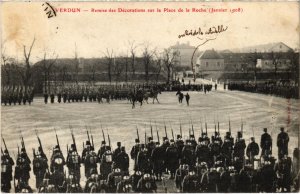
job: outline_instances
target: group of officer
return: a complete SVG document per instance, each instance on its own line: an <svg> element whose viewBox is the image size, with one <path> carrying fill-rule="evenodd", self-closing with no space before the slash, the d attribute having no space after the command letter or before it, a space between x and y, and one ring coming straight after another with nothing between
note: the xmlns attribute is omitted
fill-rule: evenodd
<svg viewBox="0 0 300 194"><path fill-rule="evenodd" d="M258 83L235 83L233 82L228 84L228 90L238 90L242 91L259 93L273 95L286 98L294 98L298 99L299 97L299 88L297 84L287 83L276 83L272 82Z"/></svg>
<svg viewBox="0 0 300 194"><path fill-rule="evenodd" d="M27 87L20 85L22 86L18 86L12 85L14 86L5 86L1 87L1 104L5 105L18 105L16 104L22 105L20 104L26 105L27 102L29 105L33 102L34 92L34 88L31 86L27 86Z"/></svg>
<svg viewBox="0 0 300 194"><path fill-rule="evenodd" d="M293 178L291 173L292 163L288 153L289 135L281 128L277 138L278 156L278 162L272 155L273 140L265 128L261 137L260 146L255 141L254 137L251 137L251 141L247 146L240 130L235 140L231 135L231 131L227 131L223 140L215 126L215 134L209 139L207 132L202 132L197 143L193 131L185 141L180 134L175 141L172 129L172 139L167 138L167 131L161 145L157 131L158 142L154 142L151 128L151 137L145 137L145 143L141 143L137 129L138 138L135 140L135 144L128 155L124 146L118 141L116 150L112 150L109 135L107 137L108 143L107 145L103 131L103 140L97 153L95 149L93 137L87 132L88 139L83 146L83 150L80 156L72 131L73 143L67 149L67 158L64 157L56 134L57 145L53 148L50 160L50 168L40 140L38 136L39 146L36 152L33 148L32 168L36 179L36 187L39 192L70 192L74 193L83 192L157 192L157 181L163 181L166 192L167 189L163 175L170 174L169 178L173 180L179 192L274 192L278 191L285 192L290 192ZM14 173L14 180L15 192L33 192L28 183L31 169L31 161L28 156L23 138L21 142L22 147L17 157ZM2 153L1 160L1 190L8 193L11 188L12 175L14 163L5 145L5 149ZM84 165L85 185L82 189L80 182L81 178L80 167ZM130 157L134 162L133 173L129 173ZM299 162L299 148L293 158ZM294 188L298 190L299 182L299 172ZM68 170L68 176L64 169L65 165ZM263 150L259 157L259 149ZM96 166L100 162L100 169ZM299 169L294 168L297 174Z"/></svg>

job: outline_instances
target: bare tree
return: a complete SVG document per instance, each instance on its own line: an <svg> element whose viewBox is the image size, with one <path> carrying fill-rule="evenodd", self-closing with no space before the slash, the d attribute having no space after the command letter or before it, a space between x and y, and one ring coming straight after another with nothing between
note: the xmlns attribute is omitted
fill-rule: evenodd
<svg viewBox="0 0 300 194"><path fill-rule="evenodd" d="M144 66L145 76L145 80L148 85L149 79L149 69L151 62L152 59L155 53L156 49L151 50L149 45L150 44L146 43L143 49L143 53L142 55Z"/></svg>
<svg viewBox="0 0 300 194"><path fill-rule="evenodd" d="M164 49L163 56L163 61L165 68L166 66L167 76L167 84L171 83L170 82L171 75L174 67L175 62L175 58L178 56L178 52L174 51L170 48L168 49Z"/></svg>
<svg viewBox="0 0 300 194"><path fill-rule="evenodd" d="M130 47L131 61L131 66L132 76L132 80L136 79L135 78L135 72L136 68L135 70L136 55L136 50L138 46L136 45L134 41L130 41L128 42Z"/></svg>
<svg viewBox="0 0 300 194"><path fill-rule="evenodd" d="M106 50L105 57L107 61L107 72L109 81L111 84L112 78L112 74L113 58L113 49L109 50L108 47Z"/></svg>
<svg viewBox="0 0 300 194"><path fill-rule="evenodd" d="M25 93L27 93L27 91L30 81L32 75L31 70L30 62L30 58L32 50L33 47L36 39L35 40L35 36L34 38L28 52L26 51L26 47L24 44L23 47L24 54L25 60L25 68L24 72L20 69L18 68L20 75L22 79L23 83L25 87Z"/></svg>
<svg viewBox="0 0 300 194"><path fill-rule="evenodd" d="M3 49L1 53L1 65L2 65L1 69L5 72L6 76L6 80L5 84L8 85L12 84L11 83L11 74L13 66L13 64L7 63L12 60L11 58L7 57L5 53L5 49ZM3 77L3 74L2 75Z"/></svg>

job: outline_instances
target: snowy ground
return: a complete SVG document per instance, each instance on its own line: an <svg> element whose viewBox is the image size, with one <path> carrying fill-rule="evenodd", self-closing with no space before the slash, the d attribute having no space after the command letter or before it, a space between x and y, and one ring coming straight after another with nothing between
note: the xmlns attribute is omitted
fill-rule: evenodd
<svg viewBox="0 0 300 194"><path fill-rule="evenodd" d="M17 152L17 144L20 145L20 130L23 135L29 156L32 157L32 148L37 148L38 142L34 131L37 129L47 155L50 159L51 149L56 143L54 128L56 128L60 143L66 157L66 146L72 143L69 125L73 128L79 153L82 151L82 142L87 141L86 131L85 127L91 128L96 148L98 149L102 140L102 136L100 124L102 124L105 132L105 134L109 133L112 142L113 150L116 146L116 142L121 141L129 153L136 137L136 126L139 128L140 136L143 142L145 133L150 136L150 119L152 122L154 131L154 138L156 141L156 132L155 121L161 138L164 136L164 120L168 130L168 136L171 137L170 125L173 129L175 134L179 134L179 121L181 121L183 129L183 135L187 137L190 120L194 123L195 134L198 139L200 132L200 120L207 121L209 137L214 132L214 120L220 122L220 132L223 137L228 129L228 121L230 116L232 133L235 137L241 126L241 120L243 120L244 134L247 143L250 143L250 137L254 135L257 142L260 142L260 136L264 127L267 127L273 138L274 155L277 156L276 138L281 126L285 127L290 135L289 154L291 155L293 150L298 144L299 116L300 105L299 100L291 99L291 100L259 94L248 93L235 91L227 91L219 90L206 94L198 92L189 92L191 98L189 107L184 103L179 105L174 92L164 92L159 97L160 104L154 104L150 103L133 109L127 101L112 101L111 104L99 104L95 102L90 102L58 104L44 104L42 98L35 98L34 103L30 106L1 106L1 131L11 154L15 159ZM34 187L35 183L35 178L30 179L30 185ZM175 188L172 186L168 191L175 192ZM82 177L84 175L82 167Z"/></svg>

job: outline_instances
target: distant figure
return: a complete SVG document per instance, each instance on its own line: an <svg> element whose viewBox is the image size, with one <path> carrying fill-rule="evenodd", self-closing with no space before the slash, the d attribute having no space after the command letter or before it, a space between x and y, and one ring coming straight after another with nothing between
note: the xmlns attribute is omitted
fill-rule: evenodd
<svg viewBox="0 0 300 194"><path fill-rule="evenodd" d="M217 84L215 84L215 90L217 90Z"/></svg>
<svg viewBox="0 0 300 194"><path fill-rule="evenodd" d="M249 159L250 162L253 166L255 157L256 156L259 154L259 147L257 143L255 141L254 137L251 137L251 142L252 143L248 144L246 151L246 154Z"/></svg>
<svg viewBox="0 0 300 194"><path fill-rule="evenodd" d="M185 96L187 104L187 106L189 106L189 102L190 98L189 94L187 93Z"/></svg>

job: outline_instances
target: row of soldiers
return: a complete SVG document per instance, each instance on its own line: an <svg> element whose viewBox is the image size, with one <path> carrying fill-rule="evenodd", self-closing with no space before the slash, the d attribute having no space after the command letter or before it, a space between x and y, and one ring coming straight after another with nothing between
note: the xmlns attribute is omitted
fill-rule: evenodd
<svg viewBox="0 0 300 194"><path fill-rule="evenodd" d="M280 83L274 83L266 82L264 83L229 83L228 86L228 90L237 90L249 92L260 93L264 94L273 95L286 98L294 98L298 99L299 97L299 89L298 85L288 83L284 84Z"/></svg>
<svg viewBox="0 0 300 194"><path fill-rule="evenodd" d="M177 90L184 91L193 91L204 92L205 94L213 90L213 86L216 91L217 89L217 84L214 85L210 84L186 84L182 83L184 84L177 84L171 85L165 89L168 91L179 91Z"/></svg>
<svg viewBox="0 0 300 194"><path fill-rule="evenodd" d="M140 89L145 90L157 89L160 86L156 85L133 84L129 85L103 85L99 86L95 85L80 85L76 84L62 87L53 88L52 86L49 90L44 89L44 103L47 104L50 98L50 103L55 103L56 100L58 103L85 102L94 102L103 103L105 100L108 104L112 100L130 100L131 96L131 93L134 93Z"/></svg>
<svg viewBox="0 0 300 194"><path fill-rule="evenodd" d="M95 152L93 136L87 132L88 139L85 144L81 156L78 152L73 132L71 132L73 142L67 150L68 155L65 160L56 134L57 144L54 148L50 161L50 168L40 140L38 136L39 146L37 152L33 151L33 171L36 177L36 188L41 192L132 192L153 192L157 191L156 181L162 181L163 174L170 174L170 179L174 179L174 183L180 192L262 192L291 191L291 159L288 155L288 147L289 137L282 127L277 139L278 153L278 163L272 155L272 139L265 128L261 139L260 146L262 151L259 159L259 146L253 137L247 147L240 130L235 141L230 132L226 132L226 136L222 139L218 129L210 139L206 131L202 133L197 142L193 132L184 142L180 134L175 141L172 130L172 139L169 139L165 128L166 134L161 145L157 131L158 142L153 141L153 134L151 128L151 137L145 137L145 144L140 143L138 128L136 143L131 149L130 157L134 162L134 172L129 175L129 156L119 141L116 148L113 152L108 134L108 146L103 132L103 140L97 153ZM28 183L30 177L31 163L26 151L25 144L22 137L21 142L22 147L16 162L14 180L18 182L15 186L15 192L33 192ZM1 158L1 188L3 192L9 192L11 188L10 183L12 179L12 168L14 164L5 145L5 149ZM84 165L85 175L87 180L83 189L80 184L81 177L80 172L81 165ZM64 169L65 164L68 169L68 176ZM97 163L101 163L98 171ZM299 161L299 155L295 156ZM246 151L247 160L245 156Z"/></svg>
<svg viewBox="0 0 300 194"><path fill-rule="evenodd" d="M34 88L31 86L26 86L28 87L22 86L18 86L12 85L14 86L5 86L1 87L1 104L8 105L18 105L16 104L22 105L20 104L26 105L27 102L29 105L33 102L34 94Z"/></svg>

